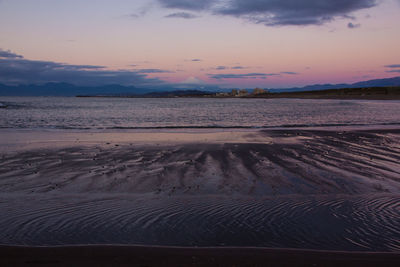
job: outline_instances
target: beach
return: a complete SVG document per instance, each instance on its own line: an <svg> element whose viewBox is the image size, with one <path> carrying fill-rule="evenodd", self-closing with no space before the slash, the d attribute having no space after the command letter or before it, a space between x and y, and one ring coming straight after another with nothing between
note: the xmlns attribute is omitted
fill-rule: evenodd
<svg viewBox="0 0 400 267"><path fill-rule="evenodd" d="M204 194L231 194L271 196L296 194L303 195L338 194L399 193L400 129L379 129L354 130L345 127L341 129L315 129L232 131L175 131L153 132L149 131L103 132L61 132L9 131L5 130L1 132L2 162L0 166L2 193L88 193L93 192L116 193L155 193L167 195Z"/></svg>
<svg viewBox="0 0 400 267"><path fill-rule="evenodd" d="M315 100L290 100L224 99L207 100L197 99L90 99L60 98L6 98L7 107L0 122L0 244L1 264L6 265L78 265L84 266L113 265L122 266L130 264L153 266L193 265L197 266L216 265L281 266L325 266L362 264L366 266L397 265L400 241L400 129L396 123L398 106L396 101L357 101L327 100L317 104ZM147 106L154 106L150 113L143 113ZM64 104L57 104L62 99Z"/></svg>
<svg viewBox="0 0 400 267"><path fill-rule="evenodd" d="M337 263L350 267L354 259L375 266L385 263L398 263L399 242L400 142L400 129L393 127L382 129L359 127L334 127L263 130L218 130L114 131L109 132L4 130L0 133L1 163L0 227L5 230L0 234L3 255L26 255L22 257L5 256L2 260L8 262L33 261L66 264L76 261L93 264L93 256L87 257L75 246L92 245L84 248L91 255L103 255L103 251L123 257L119 265L131 261L160 265L160 258L153 260L151 255L175 255L172 262L188 263L191 255L200 255L195 265L204 266L213 258L219 263L224 259L226 266L243 261L252 254L251 266L261 265L262 260L273 260L274 265L293 265L297 256L308 263L315 261L323 266L332 266ZM143 262L130 255L142 255ZM278 251L262 248L284 248ZM332 251L327 254L316 250ZM226 252L231 261L223 257ZM124 245L122 250L114 245Z"/></svg>

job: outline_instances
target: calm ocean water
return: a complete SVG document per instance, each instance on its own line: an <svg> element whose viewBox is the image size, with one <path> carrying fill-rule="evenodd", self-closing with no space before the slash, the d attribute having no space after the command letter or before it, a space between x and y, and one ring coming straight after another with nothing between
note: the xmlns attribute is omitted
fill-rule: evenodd
<svg viewBox="0 0 400 267"><path fill-rule="evenodd" d="M190 128L264 128L310 126L381 125L400 125L400 101L356 100L320 100L286 99L203 99L196 98L190 99L141 99L107 98L72 98L50 97L0 97L0 103L8 108L0 108L0 128L90 129Z"/></svg>

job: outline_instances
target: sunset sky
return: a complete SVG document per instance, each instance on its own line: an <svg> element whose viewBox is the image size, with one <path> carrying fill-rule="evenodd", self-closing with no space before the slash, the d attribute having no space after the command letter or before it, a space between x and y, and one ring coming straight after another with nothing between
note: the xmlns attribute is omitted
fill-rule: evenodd
<svg viewBox="0 0 400 267"><path fill-rule="evenodd" d="M213 85L223 88L237 87L242 88L279 88L321 83L351 83L364 80L400 76L400 0L392 0L242 0L72 0L0 0L0 83L10 84L29 83L64 82L89 85L112 84L143 86L164 85Z"/></svg>

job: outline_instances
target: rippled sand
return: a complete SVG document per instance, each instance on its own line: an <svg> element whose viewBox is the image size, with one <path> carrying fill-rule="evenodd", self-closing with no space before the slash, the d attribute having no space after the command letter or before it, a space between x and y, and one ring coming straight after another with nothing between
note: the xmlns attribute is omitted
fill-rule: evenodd
<svg viewBox="0 0 400 267"><path fill-rule="evenodd" d="M34 245L95 244L124 244L202 246L251 246L364 251L400 251L400 130L281 130L237 133L233 139L228 133L218 134L182 134L186 138L176 141L178 134L171 132L151 143L156 134L123 135L118 143L117 134L94 138L88 134L77 135L75 141L65 138L54 147L43 139L30 149L21 149L21 139L16 138L16 149L2 154L0 166L0 243Z"/></svg>
<svg viewBox="0 0 400 267"><path fill-rule="evenodd" d="M235 194L255 196L298 194L302 195L329 194L400 193L400 130L370 131L328 131L292 130L285 131L242 132L241 143L224 142L218 139L210 140L211 134L199 134L196 139L183 134L180 142L174 141L179 134L171 134L157 138L154 144L149 144L154 135L148 134L146 144L129 142L128 136L116 143L116 134L109 137L115 142L81 143L65 143L63 148L52 149L47 142L38 143L46 148L3 154L0 166L0 192L25 193L42 193L46 192L69 193L86 193L93 192L116 193L149 193L171 195L215 194L230 195ZM139 138L144 138L147 134L141 134Z"/></svg>
<svg viewBox="0 0 400 267"><path fill-rule="evenodd" d="M38 197L32 195L25 198L4 196L0 197L0 207L2 211L0 239L3 244L36 245L123 244L159 245L166 246L238 246L336 250L347 251L400 251L399 208L400 196L389 195L359 196L355 197L339 196L260 198L209 196L173 197L167 198L113 194L108 196L92 195L71 195Z"/></svg>

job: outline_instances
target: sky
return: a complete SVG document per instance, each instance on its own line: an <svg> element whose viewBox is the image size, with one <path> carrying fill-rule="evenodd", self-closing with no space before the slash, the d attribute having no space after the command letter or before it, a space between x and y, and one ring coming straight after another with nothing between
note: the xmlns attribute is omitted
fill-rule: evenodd
<svg viewBox="0 0 400 267"><path fill-rule="evenodd" d="M150 87L172 86L176 88L280 88L329 83L352 83L365 80L400 76L400 0L174 0L0 0L0 84L41 84L49 82L66 82L78 85L94 85L117 84Z"/></svg>

